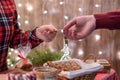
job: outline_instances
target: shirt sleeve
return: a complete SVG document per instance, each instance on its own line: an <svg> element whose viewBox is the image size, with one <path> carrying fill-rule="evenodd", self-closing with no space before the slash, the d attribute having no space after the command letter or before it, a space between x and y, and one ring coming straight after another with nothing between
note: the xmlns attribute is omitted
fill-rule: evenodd
<svg viewBox="0 0 120 80"><path fill-rule="evenodd" d="M120 29L120 10L116 10L118 11L114 11L101 14L94 14L94 16L96 20L96 29L110 29L111 30Z"/></svg>
<svg viewBox="0 0 120 80"><path fill-rule="evenodd" d="M36 28L30 31L23 32L19 27L17 19L17 13L15 10L15 16L14 25L14 29L13 33L14 31L12 38L10 42L10 47L13 48L17 48L21 46L25 46L28 42L29 43L31 44L31 48L33 48L37 46L42 42L44 42L35 36L37 35L35 33Z"/></svg>

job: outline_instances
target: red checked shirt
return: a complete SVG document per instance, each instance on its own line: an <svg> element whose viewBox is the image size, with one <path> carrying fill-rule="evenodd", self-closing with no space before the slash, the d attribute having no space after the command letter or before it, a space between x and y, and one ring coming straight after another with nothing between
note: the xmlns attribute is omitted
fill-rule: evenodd
<svg viewBox="0 0 120 80"><path fill-rule="evenodd" d="M28 31L24 33L22 31L19 27L17 19L17 13L15 5L14 0L0 0L0 72L6 70L7 70L7 60L8 50L9 46L11 48L17 48L19 46L27 44L28 42L31 43L31 48L33 48L40 44L42 41L35 36L35 29L30 31Z"/></svg>

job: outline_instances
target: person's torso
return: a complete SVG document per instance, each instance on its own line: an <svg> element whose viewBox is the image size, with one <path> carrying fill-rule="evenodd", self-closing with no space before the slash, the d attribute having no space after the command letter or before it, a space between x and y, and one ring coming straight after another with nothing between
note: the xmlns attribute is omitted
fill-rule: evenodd
<svg viewBox="0 0 120 80"><path fill-rule="evenodd" d="M7 58L8 46L9 48L10 41L12 38L14 31L14 21L15 13L14 15L15 9L14 1L12 0L0 0L0 71L1 71L3 67L7 67L5 65L7 64L6 60Z"/></svg>

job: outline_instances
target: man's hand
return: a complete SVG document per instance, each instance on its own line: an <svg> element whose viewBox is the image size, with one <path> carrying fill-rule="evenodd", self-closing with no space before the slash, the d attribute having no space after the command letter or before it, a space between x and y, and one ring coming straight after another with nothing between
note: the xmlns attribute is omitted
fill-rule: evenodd
<svg viewBox="0 0 120 80"><path fill-rule="evenodd" d="M66 37L73 40L77 40L82 39L88 36L91 32L95 30L96 25L96 21L94 16L92 15L88 15L90 16L83 16L77 17L69 21L64 27L64 33Z"/></svg>
<svg viewBox="0 0 120 80"><path fill-rule="evenodd" d="M56 35L57 31L57 29L52 25L45 25L38 27L36 30L36 36L40 39L46 42L49 42L53 40Z"/></svg>

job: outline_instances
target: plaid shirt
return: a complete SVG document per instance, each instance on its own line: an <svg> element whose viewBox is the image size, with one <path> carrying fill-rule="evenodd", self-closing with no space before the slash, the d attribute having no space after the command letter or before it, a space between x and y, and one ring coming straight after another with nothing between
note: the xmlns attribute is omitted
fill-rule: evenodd
<svg viewBox="0 0 120 80"><path fill-rule="evenodd" d="M21 45L25 44L29 42L31 43L31 48L33 48L40 44L42 41L35 36L35 29L30 31L26 31L24 34L22 31L19 27L17 19L17 13L16 8L14 2L14 0L0 0L0 71L8 70L7 69L7 60L8 50L9 46L11 48L15 48Z"/></svg>

